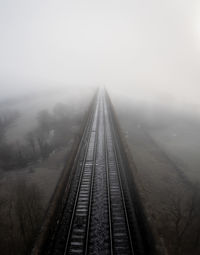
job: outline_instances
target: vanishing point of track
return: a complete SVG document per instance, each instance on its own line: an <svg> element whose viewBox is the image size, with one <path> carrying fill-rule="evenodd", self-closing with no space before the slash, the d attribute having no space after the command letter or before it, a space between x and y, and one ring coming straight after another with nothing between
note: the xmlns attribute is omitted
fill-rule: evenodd
<svg viewBox="0 0 200 255"><path fill-rule="evenodd" d="M123 169L121 159L119 155L119 145L117 142L116 133L112 119L110 106L104 91L98 93L94 109L89 118L75 159L74 168L74 175L71 183L69 195L64 206L53 237L49 246L46 252L48 254L64 255L71 254L100 254L104 255L108 254L115 255L142 254L135 247L135 241L132 232L133 225L128 212L130 206L127 203L127 198L123 183L123 176L121 172Z"/></svg>

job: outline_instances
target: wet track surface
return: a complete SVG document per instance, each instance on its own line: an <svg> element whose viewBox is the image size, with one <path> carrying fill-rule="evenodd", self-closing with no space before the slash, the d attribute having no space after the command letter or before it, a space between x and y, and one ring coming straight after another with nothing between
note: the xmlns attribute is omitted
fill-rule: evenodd
<svg viewBox="0 0 200 255"><path fill-rule="evenodd" d="M134 218L134 214L128 200L127 189L127 184L122 173L124 170L123 162L121 158L115 130L109 103L104 91L100 91L97 97L94 109L87 123L76 159L74 165L75 170L68 197L58 221L54 234L49 245L46 250L46 254L55 254L59 255L64 254L118 254L122 255L135 254L144 254L142 247L138 242L139 238L135 238L133 233L137 234L137 224Z"/></svg>

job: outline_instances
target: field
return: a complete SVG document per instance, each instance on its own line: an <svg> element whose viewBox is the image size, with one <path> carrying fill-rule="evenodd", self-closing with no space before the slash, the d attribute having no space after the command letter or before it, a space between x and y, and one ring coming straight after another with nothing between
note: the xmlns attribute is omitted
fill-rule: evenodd
<svg viewBox="0 0 200 255"><path fill-rule="evenodd" d="M0 183L0 223L1 227L0 234L0 247L2 254L26 254L30 253L34 240L41 225L42 219L62 171L68 159L73 144L79 133L82 121L94 94L95 89L64 89L39 92L32 94L28 94L24 96L1 101L1 134Z"/></svg>
<svg viewBox="0 0 200 255"><path fill-rule="evenodd" d="M199 252L197 242L195 245L193 240L199 240L200 220L198 212L199 208L200 186L200 157L199 159L200 143L199 129L200 127L200 116L168 107L168 108L161 105L149 105L144 102L136 102L128 100L128 97L119 96L112 92L111 95L121 128L131 152L133 161L137 170L134 174L138 189L144 205L148 219L156 237L156 241L161 254L196 254Z"/></svg>

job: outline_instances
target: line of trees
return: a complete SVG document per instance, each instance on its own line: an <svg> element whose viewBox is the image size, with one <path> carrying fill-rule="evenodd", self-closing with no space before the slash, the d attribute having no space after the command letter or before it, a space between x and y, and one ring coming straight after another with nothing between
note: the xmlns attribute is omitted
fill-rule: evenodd
<svg viewBox="0 0 200 255"><path fill-rule="evenodd" d="M8 119L0 119L0 168L4 170L9 170L17 168L21 168L26 166L30 163L41 158L44 159L48 157L52 151L58 148L66 145L72 133L76 131L76 126L80 124L80 117L74 113L70 113L66 105L61 103L55 105L52 114L45 110L40 111L37 116L37 127L26 135L26 142L22 144L18 143L12 144L7 144L5 136L6 132L10 124L14 122L17 119L12 118L12 120Z"/></svg>
<svg viewBox="0 0 200 255"><path fill-rule="evenodd" d="M42 160L46 158L55 150L66 146L68 142L78 129L77 129L80 124L81 118L79 114L69 112L69 108L65 104L59 103L54 107L52 112L45 110L39 112L36 119L37 123L36 128L30 131L26 136L23 143L9 144L6 139L6 133L10 126L19 118L19 114L13 113L8 116L0 117L0 169L5 171L19 169L25 167L38 160ZM42 194L38 188L37 185L28 183L23 179L17 178L16 182L11 182L6 189L0 182L0 250L2 255L23 255L30 254L33 244L39 229L44 215L43 200Z"/></svg>

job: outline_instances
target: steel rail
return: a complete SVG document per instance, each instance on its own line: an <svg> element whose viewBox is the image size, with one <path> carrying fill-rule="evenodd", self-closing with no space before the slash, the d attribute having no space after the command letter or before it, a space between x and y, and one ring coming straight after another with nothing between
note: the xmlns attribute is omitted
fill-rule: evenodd
<svg viewBox="0 0 200 255"><path fill-rule="evenodd" d="M105 154L105 158L106 176L107 184L108 202L108 214L109 222L110 240L110 254L113 255L113 244L112 227L112 221L111 204L110 186L109 174L108 157L107 137L106 132L107 131L106 128L105 121L106 123L105 116L105 103L103 99L103 107L104 125L104 142Z"/></svg>
<svg viewBox="0 0 200 255"><path fill-rule="evenodd" d="M107 190L106 179L105 156L105 152L104 147L105 149L104 140L104 124L103 104L102 93L100 93L99 100L100 107L99 108L99 125L97 151L96 165L94 179L94 185L92 201L92 205L90 225L89 238L88 254L110 254L110 233L109 229L108 208L108 201Z"/></svg>
<svg viewBox="0 0 200 255"><path fill-rule="evenodd" d="M118 160L118 162L121 162L117 165L118 167L118 172L120 179L121 184L123 193L126 192L126 197L125 199L125 195L123 196L124 200L125 205L126 204L125 200L126 199L126 201L131 201L131 199L129 191L127 189L128 185L129 186L127 178L125 173L125 169L121 152L119 141L120 140L115 138L118 136L116 129L113 127L115 126L114 123L113 118L111 115L111 111L110 114L112 125L111 125L113 130L112 134L113 134L115 145L115 156ZM141 234L139 230L138 222L137 221L134 207L133 206L135 205L131 205L131 216L134 223L131 225L134 226L134 230L133 230L135 233L132 232L133 236L135 236L135 245L133 249L133 238L131 243L133 252L134 252L135 250L136 254L141 254L141 255L145 254L144 247L144 245L142 241ZM127 219L129 219L128 214L126 207L125 206L126 211L126 215ZM129 226L129 232L131 233L130 227L130 223ZM124 189L123 190L123 185L126 188Z"/></svg>
<svg viewBox="0 0 200 255"><path fill-rule="evenodd" d="M75 157L74 161L75 163L78 159L79 154L80 156L80 151L81 151L83 144L84 139L85 141L86 136L89 131L89 130L92 126L92 123L93 117L95 113L96 108L95 108L90 115L87 122L86 128L84 129L82 137L80 143L80 147L79 145L78 150ZM73 171L76 166L76 164L73 164L72 169L72 173ZM89 142L89 137L87 142L88 144Z"/></svg>
<svg viewBox="0 0 200 255"><path fill-rule="evenodd" d="M87 228L85 243L85 253L83 254L87 255L88 253L89 234L90 228L91 213L92 209L92 204L93 192L94 182L94 178L96 165L96 161L97 145L98 137L99 127L98 122L99 124L99 113L98 113L97 130L95 136L95 144L94 149L93 162L93 166L91 179L91 183L89 199L88 211Z"/></svg>
<svg viewBox="0 0 200 255"><path fill-rule="evenodd" d="M70 191L73 187L72 183L72 179L73 179L75 175L74 171L78 164L79 164L80 160L78 157L80 157L80 153L83 146L86 146L86 148L84 156L84 158L86 153L87 155L87 149L89 142L89 137L87 140L87 135L92 126L92 123L96 108L95 106L94 108L89 115L87 120L86 125L83 131L83 134L79 143L78 149L75 156L73 165L72 166L71 174L69 178L70 178L71 181L69 181L70 188L71 189L67 192L70 193ZM65 200L63 203L63 208L60 215L58 221L57 219L57 224L53 235L52 236L51 240L52 244L47 252L47 254L52 254L53 251L55 247L56 236L58 235L59 231L62 221L62 219L65 213L66 206L67 206L68 199L65 198ZM64 192L65 193L68 188L68 184ZM86 140L85 144L84 141L84 140ZM99 95L95 96L98 97L98 96ZM97 103L94 104L97 105Z"/></svg>
<svg viewBox="0 0 200 255"><path fill-rule="evenodd" d="M123 163L123 159L120 153L120 145L117 140L118 136L111 110L111 107L104 92L100 90L93 110L89 117L78 148L72 168L71 180L66 190L71 193L63 204L59 222L56 227L50 254L54 254L54 251L64 255L71 254L79 254L86 255L95 252L105 252L112 255L117 254L135 254L134 241L130 227L132 218L128 210L129 200L126 196L126 176L121 172L124 170ZM99 205L102 199L102 206L98 215ZM100 216L106 212L105 217ZM58 241L54 238L58 237Z"/></svg>
<svg viewBox="0 0 200 255"><path fill-rule="evenodd" d="M130 228L128 216L127 212L126 207L125 199L123 189L121 177L120 173L119 162L116 151L116 145L117 147L116 141L117 137L116 136L116 132L113 125L114 125L113 122L111 114L110 109L109 110L107 106L108 116L109 114L110 118L108 118L108 120L110 124L111 130L111 134L113 138L114 144L113 142L113 147L115 159L116 164L117 168L117 173L120 186L121 196L123 204L124 214L125 214L126 224L128 232L128 236L131 250L131 253L134 254L133 244L132 241Z"/></svg>
<svg viewBox="0 0 200 255"><path fill-rule="evenodd" d="M87 145L85 151L84 157L81 168L81 173L79 177L79 179L78 186L74 203L72 214L69 227L68 232L66 243L64 251L64 255L66 255L68 251L69 246L69 242L72 231L72 228L74 220L76 210L79 196L80 192L81 185L83 177L85 165L87 157L88 150L89 148L89 144L90 136L88 136ZM98 110L99 104L99 102L97 102L96 108L94 114L94 116L97 111L97 119L99 116ZM95 140L96 138L96 133L95 135Z"/></svg>

